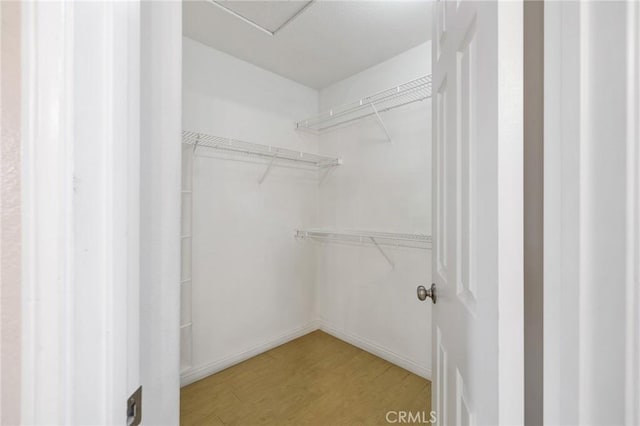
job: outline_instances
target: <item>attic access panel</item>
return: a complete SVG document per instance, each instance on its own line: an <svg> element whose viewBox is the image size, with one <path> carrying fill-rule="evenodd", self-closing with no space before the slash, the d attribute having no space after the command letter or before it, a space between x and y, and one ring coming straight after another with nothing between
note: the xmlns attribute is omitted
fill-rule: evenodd
<svg viewBox="0 0 640 426"><path fill-rule="evenodd" d="M210 0L212 4L216 6L258 29L272 36L291 22L313 4L315 0L305 1L244 1L222 0Z"/></svg>

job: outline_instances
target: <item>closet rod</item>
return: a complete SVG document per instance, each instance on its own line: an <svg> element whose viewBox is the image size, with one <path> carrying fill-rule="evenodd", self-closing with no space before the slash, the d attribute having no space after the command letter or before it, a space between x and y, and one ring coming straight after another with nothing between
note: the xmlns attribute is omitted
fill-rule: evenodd
<svg viewBox="0 0 640 426"><path fill-rule="evenodd" d="M431 248L431 236L420 234L409 234L371 231L342 231L317 229L302 230L298 229L295 236L300 239L317 239L323 241L335 241L355 243L370 243L375 247L391 267L395 270L395 263L391 257L385 251L382 246L388 246L421 249L427 249Z"/></svg>
<svg viewBox="0 0 640 426"><path fill-rule="evenodd" d="M384 90L362 98L358 100L334 107L318 115L296 122L296 130L310 130L318 133L367 117L375 115L384 127L379 114L386 111L430 98L432 94L432 88L431 75L426 75L410 81Z"/></svg>
<svg viewBox="0 0 640 426"><path fill-rule="evenodd" d="M297 229L295 234L296 238L304 239L308 238L349 242L368 243L391 246L421 249L430 249L432 244L432 240L431 236L423 234L417 234L397 233L374 231L344 230L310 229Z"/></svg>
<svg viewBox="0 0 640 426"><path fill-rule="evenodd" d="M183 131L183 143L192 145L196 148L208 148L227 153L233 153L259 157L271 161L286 161L299 163L320 168L325 168L337 166L343 163L341 158L324 156L316 154L268 145L254 143L189 131Z"/></svg>

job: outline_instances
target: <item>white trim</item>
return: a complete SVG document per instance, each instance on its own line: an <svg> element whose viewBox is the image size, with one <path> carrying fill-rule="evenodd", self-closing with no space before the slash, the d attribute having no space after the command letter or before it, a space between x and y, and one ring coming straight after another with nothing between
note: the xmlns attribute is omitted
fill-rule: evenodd
<svg viewBox="0 0 640 426"><path fill-rule="evenodd" d="M627 244L627 287L626 308L627 312L626 355L625 412L625 420L627 425L635 425L640 424L640 145L640 41L640 4L631 0L628 4L627 21L628 29L627 34L629 66L627 72L628 95L627 102L627 147L628 151L627 162L627 183L629 187L627 194L627 226L629 230Z"/></svg>
<svg viewBox="0 0 640 426"><path fill-rule="evenodd" d="M180 289L181 181L181 145L182 21L182 3L178 1L142 1L140 7L140 116L141 152L145 153L140 157L140 265L140 372L143 402L143 423L147 425L179 425L180 329Z"/></svg>
<svg viewBox="0 0 640 426"><path fill-rule="evenodd" d="M314 331L319 330L361 349L428 380L432 379L432 371L422 366L416 362L396 353L389 349L356 335L342 331L335 326L323 320L314 320L303 326L290 331L263 343L226 358L182 371L180 383L183 387L249 359Z"/></svg>
<svg viewBox="0 0 640 426"><path fill-rule="evenodd" d="M23 352L22 423L30 424L124 424L126 420L125 400L138 383L138 274L138 212L137 177L139 172L138 79L139 2L116 3L31 2L23 4L23 196Z"/></svg>
<svg viewBox="0 0 640 426"><path fill-rule="evenodd" d="M428 380L432 380L432 371L424 367L416 362L405 357L387 348L357 335L340 330L335 326L324 320L318 320L319 329L335 337L387 361Z"/></svg>
<svg viewBox="0 0 640 426"><path fill-rule="evenodd" d="M577 424L578 408L576 396L579 392L578 368L578 339L575 331L578 325L577 295L579 290L577 259L579 214L570 208L579 204L579 191L576 183L567 178L577 174L579 153L579 113L581 102L579 83L582 72L579 59L579 2L546 2L544 10L545 45L544 50L544 211L544 247L543 251L544 265L544 333L543 390L544 424ZM565 304L571 295L575 299L573 303ZM571 105L567 105L563 99L571 99ZM561 288L563 292L554 291Z"/></svg>
<svg viewBox="0 0 640 426"><path fill-rule="evenodd" d="M498 106L499 116L497 132L497 164L498 204L497 208L498 234L497 270L498 286L498 349L497 353L498 413L498 424L513 425L524 423L524 313L523 210L523 144L524 140L523 91L523 2L500 2L498 6Z"/></svg>
<svg viewBox="0 0 640 426"><path fill-rule="evenodd" d="M640 16L635 1L605 3L597 2L578 3L550 2L545 4L545 122L544 260L544 424L620 424L635 425L640 423L640 301L639 297L640 159L638 150L640 97L639 86L639 41Z"/></svg>
<svg viewBox="0 0 640 426"><path fill-rule="evenodd" d="M294 329L279 336L236 354L211 363L209 363L184 371L181 376L180 385L185 386L195 382L232 366L300 337L319 329L317 321L310 321L307 325Z"/></svg>
<svg viewBox="0 0 640 426"><path fill-rule="evenodd" d="M23 228L22 277L23 325L22 336L22 374L21 419L24 424L39 424L47 422L67 425L71 411L72 388L70 380L74 373L74 365L67 362L73 341L69 339L70 331L67 314L73 301L69 290L73 261L72 233L68 221L72 213L71 199L73 191L73 158L71 128L69 113L73 89L66 80L72 73L69 57L73 47L72 30L73 4L60 3L44 5L40 3L29 2L23 4L22 22L23 58L22 70L23 108L22 181L23 201L22 218ZM57 111L59 115L44 113L48 111Z"/></svg>

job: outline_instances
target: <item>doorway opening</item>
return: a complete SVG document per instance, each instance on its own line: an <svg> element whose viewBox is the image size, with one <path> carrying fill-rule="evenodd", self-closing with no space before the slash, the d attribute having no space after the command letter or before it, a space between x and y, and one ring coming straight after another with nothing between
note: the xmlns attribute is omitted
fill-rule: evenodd
<svg viewBox="0 0 640 426"><path fill-rule="evenodd" d="M405 412L428 419L431 414L431 303L421 303L416 297L417 285L431 285L431 178L431 2L225 2L223 7L206 2L185 2L183 8L183 142L181 324L181 420L186 424L222 423L253 424L259 422L275 424L310 422L327 425L342 421L385 423ZM362 46L365 39L376 48Z"/></svg>

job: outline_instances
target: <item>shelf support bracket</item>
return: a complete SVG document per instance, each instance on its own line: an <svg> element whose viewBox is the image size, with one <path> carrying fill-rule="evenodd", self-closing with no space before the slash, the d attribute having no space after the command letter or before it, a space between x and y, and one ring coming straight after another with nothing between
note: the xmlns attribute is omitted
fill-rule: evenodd
<svg viewBox="0 0 640 426"><path fill-rule="evenodd" d="M335 168L335 166L331 166L329 167L325 167L322 173L321 172L321 177L319 181L319 185L322 185L324 182L333 171Z"/></svg>
<svg viewBox="0 0 640 426"><path fill-rule="evenodd" d="M392 139L377 109L374 104L375 103L370 103L371 106L373 110L382 129L385 133L389 142L392 142Z"/></svg>
<svg viewBox="0 0 640 426"><path fill-rule="evenodd" d="M385 258L392 268L393 269L395 269L395 265L393 261L391 259L381 247L377 242L374 237L370 237L370 239L372 242L382 255Z"/></svg>
<svg viewBox="0 0 640 426"><path fill-rule="evenodd" d="M272 167L278 155L277 151L271 158L271 159L265 171L262 176L259 180L259 184L262 184Z"/></svg>
<svg viewBox="0 0 640 426"><path fill-rule="evenodd" d="M195 144L194 144L192 153L195 155L195 153L199 143L200 143L200 134L198 134L196 140Z"/></svg>

